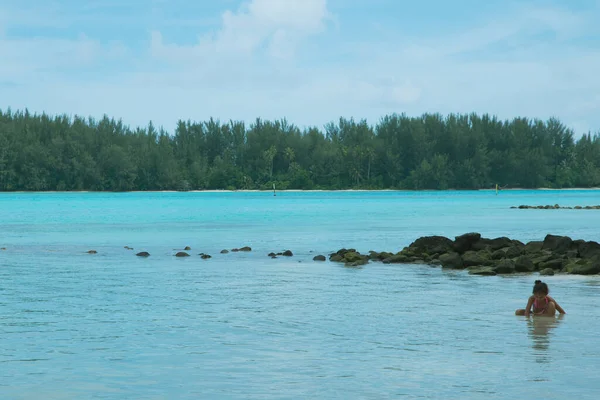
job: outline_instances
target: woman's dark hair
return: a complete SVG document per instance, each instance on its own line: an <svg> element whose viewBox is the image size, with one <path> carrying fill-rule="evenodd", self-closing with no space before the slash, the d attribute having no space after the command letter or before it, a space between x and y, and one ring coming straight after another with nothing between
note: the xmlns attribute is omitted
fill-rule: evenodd
<svg viewBox="0 0 600 400"><path fill-rule="evenodd" d="M548 295L549 291L547 284L543 282L540 280L536 280L533 289L533 293L543 293L547 295Z"/></svg>

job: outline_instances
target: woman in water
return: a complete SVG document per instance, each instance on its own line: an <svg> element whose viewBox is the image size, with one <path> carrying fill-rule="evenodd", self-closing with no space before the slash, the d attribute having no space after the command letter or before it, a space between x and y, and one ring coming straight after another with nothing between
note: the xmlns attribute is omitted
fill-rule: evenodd
<svg viewBox="0 0 600 400"><path fill-rule="evenodd" d="M547 284L539 280L536 280L533 289L533 295L529 297L527 304L525 309L519 309L514 313L517 315L523 315L528 317L532 312L534 316L549 316L554 317L557 310L561 314L565 314L565 312L556 301L556 300L548 295L549 291Z"/></svg>

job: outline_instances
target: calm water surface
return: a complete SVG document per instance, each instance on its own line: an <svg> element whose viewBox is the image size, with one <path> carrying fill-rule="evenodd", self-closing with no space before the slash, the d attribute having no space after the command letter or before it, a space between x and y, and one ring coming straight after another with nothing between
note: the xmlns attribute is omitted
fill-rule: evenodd
<svg viewBox="0 0 600 400"><path fill-rule="evenodd" d="M438 234L452 236L475 230L488 237L505 236L522 240L541 240L549 232L600 242L600 210L510 210L514 204L600 205L600 191L504 191L497 196L492 192L374 192L258 193L94 193L0 194L0 263L0 399L302 399L306 398L357 399L401 398L418 399L513 399L517 398L600 399L600 310L600 277L558 276L546 278L552 294L569 314L558 320L528 319L514 316L514 309L524 306L537 275L482 277L427 266L370 264L359 269L312 261L312 257L346 247L368 250L399 250L421 235ZM292 258L269 259L265 254L286 249L294 251ZM251 245L253 252L220 254L219 250ZM181 259L172 255L185 246L192 246L192 257ZM146 260L135 257L133 253L144 250L152 253ZM211 260L200 260L200 251L213 255Z"/></svg>

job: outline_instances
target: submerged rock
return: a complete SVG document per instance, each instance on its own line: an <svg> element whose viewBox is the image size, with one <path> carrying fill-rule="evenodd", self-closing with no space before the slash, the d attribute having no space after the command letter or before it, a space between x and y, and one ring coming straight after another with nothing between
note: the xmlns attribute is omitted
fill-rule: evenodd
<svg viewBox="0 0 600 400"><path fill-rule="evenodd" d="M175 255L175 257L189 257L190 255L188 253L184 252L177 252Z"/></svg>
<svg viewBox="0 0 600 400"><path fill-rule="evenodd" d="M475 275L479 275L492 276L497 275L497 272L491 267L485 266L481 266L479 267L474 267L469 269L469 274Z"/></svg>
<svg viewBox="0 0 600 400"><path fill-rule="evenodd" d="M136 256L141 257L148 257L151 255L148 252L144 251L142 252L138 252L136 255Z"/></svg>
<svg viewBox="0 0 600 400"><path fill-rule="evenodd" d="M97 254L97 251L95 250L88 250L87 253L90 254Z"/></svg>
<svg viewBox="0 0 600 400"><path fill-rule="evenodd" d="M323 255L318 255L313 257L313 261L326 261L326 257Z"/></svg>

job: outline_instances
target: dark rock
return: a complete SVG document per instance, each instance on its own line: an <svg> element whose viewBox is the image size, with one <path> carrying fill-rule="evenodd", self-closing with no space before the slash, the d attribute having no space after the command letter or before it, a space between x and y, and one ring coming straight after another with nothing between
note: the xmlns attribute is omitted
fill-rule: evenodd
<svg viewBox="0 0 600 400"><path fill-rule="evenodd" d="M472 250L464 253L462 256L463 263L465 267L483 265L489 265L492 263L490 258L491 254L484 252L478 251L480 252L472 251Z"/></svg>
<svg viewBox="0 0 600 400"><path fill-rule="evenodd" d="M133 250L133 248L129 246L124 246L125 249L129 250Z"/></svg>
<svg viewBox="0 0 600 400"><path fill-rule="evenodd" d="M492 268L496 273L501 274L505 274L514 273L515 271L515 263L513 260L509 259L504 259L500 261Z"/></svg>
<svg viewBox="0 0 600 400"><path fill-rule="evenodd" d="M314 257L313 256L313 261L326 261L326 257L323 255L318 255Z"/></svg>
<svg viewBox="0 0 600 400"><path fill-rule="evenodd" d="M412 257L399 253L398 253L382 260L384 264L397 263L408 263L414 261L414 257Z"/></svg>
<svg viewBox="0 0 600 400"><path fill-rule="evenodd" d="M360 266L368 264L368 258L364 257L363 258L350 262L348 262L344 263L348 266Z"/></svg>
<svg viewBox="0 0 600 400"><path fill-rule="evenodd" d="M293 254L291 250L286 250L280 255L284 256L289 257L293 256Z"/></svg>
<svg viewBox="0 0 600 400"><path fill-rule="evenodd" d="M541 251L543 245L543 241L530 241L523 247L522 252L524 254L537 253Z"/></svg>
<svg viewBox="0 0 600 400"><path fill-rule="evenodd" d="M370 252L369 255L369 259L373 260L377 260L382 261L386 259L394 256L394 254L389 252L384 252Z"/></svg>
<svg viewBox="0 0 600 400"><path fill-rule="evenodd" d="M341 262L343 260L343 256L339 254L332 254L329 259L333 262Z"/></svg>
<svg viewBox="0 0 600 400"><path fill-rule="evenodd" d="M565 253L565 257L568 259L574 259L579 257L579 253L578 250L574 249L576 250L570 250Z"/></svg>
<svg viewBox="0 0 600 400"><path fill-rule="evenodd" d="M2 247L1 249L0 247L0 250L4 251L8 249L6 247Z"/></svg>
<svg viewBox="0 0 600 400"><path fill-rule="evenodd" d="M551 276L555 274L554 270L550 268L546 268L546 269L541 270L539 274L542 276Z"/></svg>
<svg viewBox="0 0 600 400"><path fill-rule="evenodd" d="M208 254L202 253L198 254L200 255L202 259L208 259L212 258L212 256Z"/></svg>
<svg viewBox="0 0 600 400"><path fill-rule="evenodd" d="M331 254L329 260L335 262L344 262L348 266L354 266L367 264L369 260L369 256L361 254L354 249L339 249L338 252Z"/></svg>
<svg viewBox="0 0 600 400"><path fill-rule="evenodd" d="M505 258L506 258L506 250L504 249L500 249L495 251L491 254L490 258L494 260L499 260Z"/></svg>
<svg viewBox="0 0 600 400"><path fill-rule="evenodd" d="M531 260L536 267L540 264L554 258L553 254L549 252L546 252L539 255L531 255L529 256Z"/></svg>
<svg viewBox="0 0 600 400"><path fill-rule="evenodd" d="M600 262L594 261L588 261L587 263L574 265L569 272L572 274L585 275L589 275L600 274Z"/></svg>
<svg viewBox="0 0 600 400"><path fill-rule="evenodd" d="M189 254L185 252L178 252L174 255L177 257L189 257Z"/></svg>
<svg viewBox="0 0 600 400"><path fill-rule="evenodd" d="M524 255L519 257L515 260L515 264L514 267L516 272L532 272L535 270L535 266L531 259Z"/></svg>
<svg viewBox="0 0 600 400"><path fill-rule="evenodd" d="M471 249L473 244L477 242L481 239L481 233L471 232L473 233L468 233L455 237L454 246L455 251L461 254Z"/></svg>
<svg viewBox="0 0 600 400"><path fill-rule="evenodd" d="M499 238L490 239L488 244L489 248L489 250L494 251L502 248L509 247L513 246L514 244L512 240L507 237L497 237Z"/></svg>
<svg viewBox="0 0 600 400"><path fill-rule="evenodd" d="M97 254L97 251L95 250L90 250L86 252L89 254Z"/></svg>
<svg viewBox="0 0 600 400"><path fill-rule="evenodd" d="M136 256L141 257L148 257L151 255L148 252L144 251L140 252L139 251L136 255Z"/></svg>
<svg viewBox="0 0 600 400"><path fill-rule="evenodd" d="M350 263L364 259L363 258L363 256L356 252L348 252L343 256L344 260L348 263Z"/></svg>
<svg viewBox="0 0 600 400"><path fill-rule="evenodd" d="M348 249L344 247L342 247L342 248L335 252L335 254L344 254L350 251L357 251L354 249Z"/></svg>
<svg viewBox="0 0 600 400"><path fill-rule="evenodd" d="M241 250L237 248L233 248L232 250L231 248L231 252L238 252Z"/></svg>
<svg viewBox="0 0 600 400"><path fill-rule="evenodd" d="M562 269L564 265L564 261L561 259L550 259L550 260L542 262L536 265L537 268L541 270L543 269L547 269L549 268L554 270L558 270Z"/></svg>
<svg viewBox="0 0 600 400"><path fill-rule="evenodd" d="M191 247L190 246L187 246L183 249L187 251L191 250Z"/></svg>
<svg viewBox="0 0 600 400"><path fill-rule="evenodd" d="M245 247L239 248L239 251L244 252L250 252L252 250L251 247L247 246L243 246Z"/></svg>
<svg viewBox="0 0 600 400"><path fill-rule="evenodd" d="M513 246L511 247L505 248L505 257L508 258L515 258L521 255L521 251L519 247L515 246Z"/></svg>
<svg viewBox="0 0 600 400"><path fill-rule="evenodd" d="M591 259L592 258L600 258L600 244L594 241L587 241L589 242L578 243L578 251L581 258Z"/></svg>
<svg viewBox="0 0 600 400"><path fill-rule="evenodd" d="M272 252L267 255L270 257L274 257L277 255L273 252Z"/></svg>
<svg viewBox="0 0 600 400"><path fill-rule="evenodd" d="M417 239L407 247L411 250L416 254L427 253L431 254L436 253L446 253L454 250L454 242L446 237L440 236L426 236Z"/></svg>
<svg viewBox="0 0 600 400"><path fill-rule="evenodd" d="M222 254L228 254L229 252L229 250L224 249L219 252Z"/></svg>
<svg viewBox="0 0 600 400"><path fill-rule="evenodd" d="M573 243L572 238L565 236L558 236L547 234L543 242L542 250L549 250L556 253L564 253L570 249Z"/></svg>
<svg viewBox="0 0 600 400"><path fill-rule="evenodd" d="M439 256L439 263L445 268L460 269L464 268L463 258L456 252L452 252L450 253L446 253Z"/></svg>

